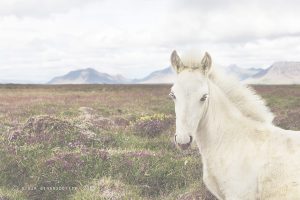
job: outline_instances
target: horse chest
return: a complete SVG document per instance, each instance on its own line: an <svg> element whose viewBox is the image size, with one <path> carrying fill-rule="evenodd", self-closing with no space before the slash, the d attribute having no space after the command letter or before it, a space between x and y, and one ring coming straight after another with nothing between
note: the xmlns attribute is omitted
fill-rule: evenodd
<svg viewBox="0 0 300 200"><path fill-rule="evenodd" d="M219 199L235 199L233 198L242 199L255 199L257 191L257 180L258 168L252 166L246 161L248 160L241 161L233 159L229 159L223 160L219 158L214 162L212 158L208 161L203 161L203 179L205 184L210 191Z"/></svg>
<svg viewBox="0 0 300 200"><path fill-rule="evenodd" d="M203 164L203 180L206 186L211 193L219 199L225 199L223 192L221 191L216 177L211 173L210 173L205 164Z"/></svg>

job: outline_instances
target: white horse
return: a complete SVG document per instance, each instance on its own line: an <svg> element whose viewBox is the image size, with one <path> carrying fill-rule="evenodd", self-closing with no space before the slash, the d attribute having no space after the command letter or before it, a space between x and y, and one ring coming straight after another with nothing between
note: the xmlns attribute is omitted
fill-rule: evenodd
<svg viewBox="0 0 300 200"><path fill-rule="evenodd" d="M300 132L284 130L272 124L273 116L262 100L250 89L233 80L224 78L212 69L212 61L210 56L207 52L199 63L192 59L187 62L182 62L175 50L171 56L171 63L177 74L177 78L171 90L170 96L175 100L176 126L175 142L183 149L188 148L194 139L202 156L204 182L209 190L219 199L234 200L275 199L281 200L288 199L295 200L300 199Z"/></svg>

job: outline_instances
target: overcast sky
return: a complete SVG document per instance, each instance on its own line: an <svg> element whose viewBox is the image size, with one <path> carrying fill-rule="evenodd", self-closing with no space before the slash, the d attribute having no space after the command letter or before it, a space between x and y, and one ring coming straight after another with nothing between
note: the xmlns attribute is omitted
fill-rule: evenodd
<svg viewBox="0 0 300 200"><path fill-rule="evenodd" d="M242 67L267 67L276 61L300 61L300 1L294 0L163 0L0 0L0 80L29 80L35 82L46 82L54 76L61 75L71 70L90 67L94 68L99 71L114 74L121 74L130 78L139 78L154 70L160 69L168 66L170 53L174 48L180 53L192 49L209 52L215 63L225 66L231 64L236 64Z"/></svg>

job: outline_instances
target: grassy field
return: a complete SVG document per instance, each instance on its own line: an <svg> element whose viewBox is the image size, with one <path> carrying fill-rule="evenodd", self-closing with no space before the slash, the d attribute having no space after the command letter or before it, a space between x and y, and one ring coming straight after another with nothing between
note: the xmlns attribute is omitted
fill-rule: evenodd
<svg viewBox="0 0 300 200"><path fill-rule="evenodd" d="M174 145L172 141L175 126L174 105L168 96L170 85L90 85L56 86L4 85L0 85L0 199L131 199L214 199L206 189L202 181L201 158L195 147L186 151L179 151ZM300 86L254 86L255 90L265 98L268 104L276 115L275 124L287 129L300 130Z"/></svg>

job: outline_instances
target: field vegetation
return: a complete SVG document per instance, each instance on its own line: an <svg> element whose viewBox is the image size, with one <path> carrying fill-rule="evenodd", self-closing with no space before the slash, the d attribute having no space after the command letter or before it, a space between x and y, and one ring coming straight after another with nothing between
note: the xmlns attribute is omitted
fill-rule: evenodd
<svg viewBox="0 0 300 200"><path fill-rule="evenodd" d="M200 154L195 146L185 151L179 151L173 143L173 137L175 129L175 118L173 101L168 97L170 85L75 85L55 86L21 85L0 85L0 200L21 199L138 199L181 199L185 200L196 199L202 199L213 200L214 198L206 189L202 181L202 170ZM296 130L300 130L300 86L254 86L254 88L267 102L276 116L274 123L284 128Z"/></svg>

